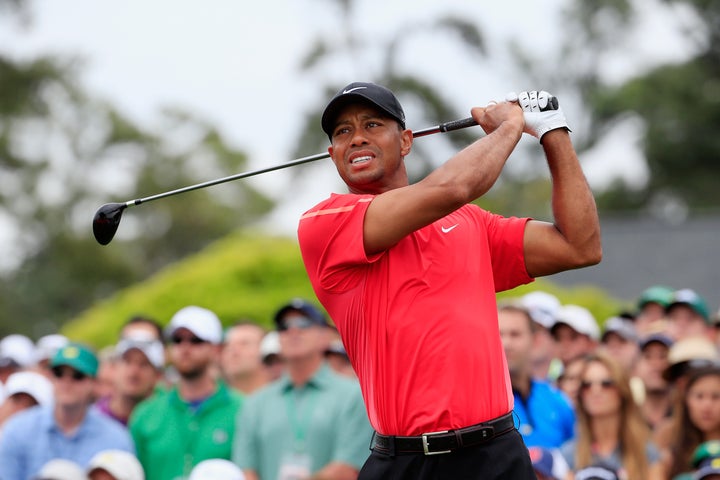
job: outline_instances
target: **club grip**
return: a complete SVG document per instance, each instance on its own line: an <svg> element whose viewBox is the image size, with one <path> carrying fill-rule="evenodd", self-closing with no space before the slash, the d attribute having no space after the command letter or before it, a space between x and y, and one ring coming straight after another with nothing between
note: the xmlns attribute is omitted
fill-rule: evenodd
<svg viewBox="0 0 720 480"><path fill-rule="evenodd" d="M558 110L559 106L558 98L554 96L550 96L548 100L548 103L545 108L541 108L540 110L543 111Z"/></svg>
<svg viewBox="0 0 720 480"><path fill-rule="evenodd" d="M473 117L468 117L463 119L455 120L443 123L438 126L440 132L444 132L443 133L466 128L472 126L476 126L477 124Z"/></svg>

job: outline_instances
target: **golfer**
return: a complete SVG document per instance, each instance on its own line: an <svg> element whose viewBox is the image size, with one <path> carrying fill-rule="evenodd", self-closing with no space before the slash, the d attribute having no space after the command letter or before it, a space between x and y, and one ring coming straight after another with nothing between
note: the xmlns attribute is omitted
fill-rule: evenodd
<svg viewBox="0 0 720 480"><path fill-rule="evenodd" d="M418 183L409 184L404 158L411 152L413 133L405 127L404 111L392 92L374 83L352 83L336 93L324 111L321 123L330 140L329 154L350 193L334 194L301 216L298 233L303 259L316 294L336 324L361 385L369 419L375 431L371 454L358 476L362 479L535 479L526 446L512 423L513 393L498 329L495 293L532 281L536 277L599 263L601 258L600 229L595 203L576 156L562 109L551 109L554 98L545 92L524 92L470 111L487 135L465 148ZM540 139L552 178L552 205L554 223L518 218L505 218L469 204L491 188L524 132Z"/></svg>

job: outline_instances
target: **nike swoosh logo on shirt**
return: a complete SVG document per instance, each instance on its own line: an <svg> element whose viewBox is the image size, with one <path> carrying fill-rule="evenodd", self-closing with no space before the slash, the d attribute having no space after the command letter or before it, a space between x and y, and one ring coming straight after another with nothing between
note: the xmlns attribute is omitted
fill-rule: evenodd
<svg viewBox="0 0 720 480"><path fill-rule="evenodd" d="M356 90L368 88L364 86L358 86L360 87L356 87L349 89L345 90L341 93L346 94L347 94L352 92Z"/></svg>
<svg viewBox="0 0 720 480"><path fill-rule="evenodd" d="M454 229L459 225L457 224L454 225L450 227L441 227L441 231L444 233L448 233Z"/></svg>

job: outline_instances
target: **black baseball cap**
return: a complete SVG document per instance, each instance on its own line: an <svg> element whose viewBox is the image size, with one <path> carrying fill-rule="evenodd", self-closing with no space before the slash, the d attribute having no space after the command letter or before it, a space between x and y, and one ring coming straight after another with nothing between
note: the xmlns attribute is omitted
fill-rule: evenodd
<svg viewBox="0 0 720 480"><path fill-rule="evenodd" d="M288 312L295 311L301 313L309 319L315 324L319 326L328 327L330 326L324 314L319 309L309 302L303 299L298 298L294 298L287 304L281 307L276 313L274 317L275 325L279 327L285 316Z"/></svg>
<svg viewBox="0 0 720 480"><path fill-rule="evenodd" d="M378 108L383 112L397 121L404 130L405 126L405 115L402 107L392 91L382 86L373 83L363 82L355 82L346 86L337 93L329 102L324 111L321 120L322 130L331 138L337 117L341 109L353 102L362 101L368 102Z"/></svg>

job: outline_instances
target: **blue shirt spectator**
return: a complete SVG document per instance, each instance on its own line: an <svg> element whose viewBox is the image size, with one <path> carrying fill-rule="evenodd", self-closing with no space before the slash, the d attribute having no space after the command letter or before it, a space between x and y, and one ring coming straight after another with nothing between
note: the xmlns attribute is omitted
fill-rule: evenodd
<svg viewBox="0 0 720 480"><path fill-rule="evenodd" d="M514 399L514 414L515 424L528 447L534 446L550 448L557 448L574 436L575 416L570 400L560 390L543 380L533 378L533 351L538 339L538 325L533 321L528 309L522 302L509 301L498 304L498 325L512 384Z"/></svg>
<svg viewBox="0 0 720 480"><path fill-rule="evenodd" d="M515 414L516 424L527 446L535 446L549 448L557 448L574 437L575 417L574 410L565 394L549 383L541 380L532 379L529 396L523 399L518 392L514 390Z"/></svg>
<svg viewBox="0 0 720 480"><path fill-rule="evenodd" d="M83 345L71 343L58 351L51 361L54 401L52 405L34 407L12 416L5 424L0 441L0 480L27 480L36 476L45 464L54 459L66 459L85 467L94 455L102 450L117 449L134 453L134 445L127 429L113 420L106 417L91 406L98 368L98 360L94 353Z"/></svg>
<svg viewBox="0 0 720 480"><path fill-rule="evenodd" d="M120 424L105 416L93 408L89 409L82 422L72 434L63 433L54 419L52 407L33 407L10 418L7 422L0 440L0 480L27 480L37 474L46 463L53 459L60 458L72 461L82 466L86 466L93 456L100 451L110 449L118 449L134 453L134 446L128 431Z"/></svg>

